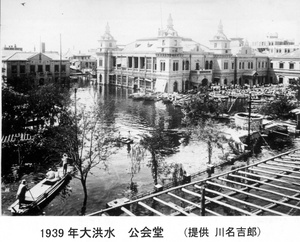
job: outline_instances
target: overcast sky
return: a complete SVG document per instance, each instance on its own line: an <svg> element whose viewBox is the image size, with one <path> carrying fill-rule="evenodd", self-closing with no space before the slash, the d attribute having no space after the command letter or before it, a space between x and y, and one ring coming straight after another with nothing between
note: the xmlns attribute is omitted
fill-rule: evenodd
<svg viewBox="0 0 300 242"><path fill-rule="evenodd" d="M228 38L235 37L242 37L250 41L264 38L268 32L277 32L280 37L294 39L298 44L300 40L300 0L294 0L173 0L1 0L1 47L15 44L21 47L26 51L39 50L40 38L46 45L46 50L59 50L59 38L61 33L63 52L69 48L84 51L94 48L98 48L98 41L105 30L106 23L109 22L111 33L119 44L127 44L139 38L150 37L157 37L158 28L166 27L168 16L172 15L174 26L180 36L189 37L196 41L208 46L209 41L217 31L218 23L222 20L224 32ZM23 7L22 2L26 2Z"/></svg>

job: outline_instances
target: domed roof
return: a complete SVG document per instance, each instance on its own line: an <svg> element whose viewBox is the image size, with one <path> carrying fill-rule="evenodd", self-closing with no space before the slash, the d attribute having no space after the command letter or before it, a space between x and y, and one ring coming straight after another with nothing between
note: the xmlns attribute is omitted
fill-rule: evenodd
<svg viewBox="0 0 300 242"><path fill-rule="evenodd" d="M104 35L101 36L101 39L104 40L114 40L113 36L110 34L110 28L107 22L106 29Z"/></svg>
<svg viewBox="0 0 300 242"><path fill-rule="evenodd" d="M168 24L166 29L162 30L159 31L159 35L160 37L167 36L178 36L178 34L176 30L174 30L173 25L173 21L170 13L168 20Z"/></svg>
<svg viewBox="0 0 300 242"><path fill-rule="evenodd" d="M221 20L218 27L218 31L216 35L214 35L213 40L224 40L229 41L225 34L223 32L223 26Z"/></svg>

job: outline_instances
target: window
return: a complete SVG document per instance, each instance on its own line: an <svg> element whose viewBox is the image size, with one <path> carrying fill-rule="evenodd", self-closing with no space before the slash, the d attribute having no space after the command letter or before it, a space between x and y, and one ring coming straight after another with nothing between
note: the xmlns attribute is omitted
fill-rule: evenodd
<svg viewBox="0 0 300 242"><path fill-rule="evenodd" d="M146 60L146 69L149 69L150 71L151 67L151 58L147 57Z"/></svg>
<svg viewBox="0 0 300 242"><path fill-rule="evenodd" d="M228 69L228 62L224 62L224 70L227 69Z"/></svg>
<svg viewBox="0 0 300 242"><path fill-rule="evenodd" d="M187 60L185 64L185 70L189 70L189 61Z"/></svg>
<svg viewBox="0 0 300 242"><path fill-rule="evenodd" d="M284 68L284 63L279 63L279 68L282 69Z"/></svg>
<svg viewBox="0 0 300 242"><path fill-rule="evenodd" d="M46 65L45 68L46 66L46 72L50 72L50 65Z"/></svg>
<svg viewBox="0 0 300 242"><path fill-rule="evenodd" d="M289 63L289 69L294 69L294 63Z"/></svg>
<svg viewBox="0 0 300 242"><path fill-rule="evenodd" d="M214 48L217 48L217 43L214 43Z"/></svg>
<svg viewBox="0 0 300 242"><path fill-rule="evenodd" d="M43 70L43 65L38 65L38 72L41 72L42 74Z"/></svg>
<svg viewBox="0 0 300 242"><path fill-rule="evenodd" d="M258 68L260 68L260 64L262 63L258 62Z"/></svg>
<svg viewBox="0 0 300 242"><path fill-rule="evenodd" d="M271 62L270 64L270 68L273 68L273 63Z"/></svg>
<svg viewBox="0 0 300 242"><path fill-rule="evenodd" d="M242 62L242 69L244 69L244 62Z"/></svg>
<svg viewBox="0 0 300 242"><path fill-rule="evenodd" d="M35 71L35 65L30 65L30 73L34 73Z"/></svg>
<svg viewBox="0 0 300 242"><path fill-rule="evenodd" d="M225 48L227 48L227 43L225 43Z"/></svg>
<svg viewBox="0 0 300 242"><path fill-rule="evenodd" d="M232 69L236 68L235 67L234 62L232 62Z"/></svg>
<svg viewBox="0 0 300 242"><path fill-rule="evenodd" d="M160 69L161 71L165 71L165 61L161 61L160 64Z"/></svg>
<svg viewBox="0 0 300 242"><path fill-rule="evenodd" d="M61 71L64 72L66 72L66 65L62 65L61 67Z"/></svg>
<svg viewBox="0 0 300 242"><path fill-rule="evenodd" d="M112 43L109 43L109 47L112 47Z"/></svg>
<svg viewBox="0 0 300 242"><path fill-rule="evenodd" d="M164 52L164 48L163 49L162 47L161 52Z"/></svg>
<svg viewBox="0 0 300 242"><path fill-rule="evenodd" d="M251 65L250 61L249 63L248 61L248 69L250 69Z"/></svg>
<svg viewBox="0 0 300 242"><path fill-rule="evenodd" d="M103 66L103 60L102 59L99 59L99 66ZM131 60L132 61L131 57L129 60ZM131 65L132 65L132 62L131 62ZM130 62L130 61L129 61ZM130 67L131 67L131 66Z"/></svg>
<svg viewBox="0 0 300 242"><path fill-rule="evenodd" d="M251 62L251 69L253 69L253 62Z"/></svg>
<svg viewBox="0 0 300 242"><path fill-rule="evenodd" d="M59 72L59 65L55 65L54 67L54 71L57 72Z"/></svg>
<svg viewBox="0 0 300 242"><path fill-rule="evenodd" d="M241 62L239 62L239 69L241 69Z"/></svg>
<svg viewBox="0 0 300 242"><path fill-rule="evenodd" d="M12 73L17 73L17 65L12 65Z"/></svg>
<svg viewBox="0 0 300 242"><path fill-rule="evenodd" d="M177 40L174 40L174 45L177 46Z"/></svg>
<svg viewBox="0 0 300 242"><path fill-rule="evenodd" d="M162 40L162 45L165 45L165 40Z"/></svg>
<svg viewBox="0 0 300 242"><path fill-rule="evenodd" d="M225 53L228 53L228 50L225 50Z"/></svg>
<svg viewBox="0 0 300 242"><path fill-rule="evenodd" d="M174 61L173 64L173 71L178 71L179 69L179 62L178 61Z"/></svg>
<svg viewBox="0 0 300 242"><path fill-rule="evenodd" d="M199 63L196 63L196 70L199 70L200 68L200 67Z"/></svg>
<svg viewBox="0 0 300 242"><path fill-rule="evenodd" d="M264 66L265 62L262 62L262 68L264 68Z"/></svg>
<svg viewBox="0 0 300 242"><path fill-rule="evenodd" d="M20 65L20 73L23 74L25 73L25 65Z"/></svg>

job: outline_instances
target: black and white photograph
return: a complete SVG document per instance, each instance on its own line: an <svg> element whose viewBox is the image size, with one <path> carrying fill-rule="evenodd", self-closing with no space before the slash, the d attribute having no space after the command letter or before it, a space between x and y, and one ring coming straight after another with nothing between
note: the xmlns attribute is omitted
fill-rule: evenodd
<svg viewBox="0 0 300 242"><path fill-rule="evenodd" d="M1 0L1 202L0 233L1 241L17 238L27 241L57 240L88 241L97 239L117 241L157 240L166 241L185 241L199 239L206 241L265 241L300 240L297 225L300 221L300 3L296 0L82 0Z"/></svg>

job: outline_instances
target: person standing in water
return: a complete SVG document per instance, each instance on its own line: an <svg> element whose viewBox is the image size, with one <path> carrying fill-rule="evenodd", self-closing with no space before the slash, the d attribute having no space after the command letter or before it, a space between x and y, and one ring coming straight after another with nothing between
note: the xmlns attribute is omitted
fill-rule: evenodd
<svg viewBox="0 0 300 242"><path fill-rule="evenodd" d="M19 208L22 209L23 207L24 202L25 204L25 195L27 190L28 190L26 185L26 181L27 180L23 179L20 185L19 185L16 197L19 201Z"/></svg>

